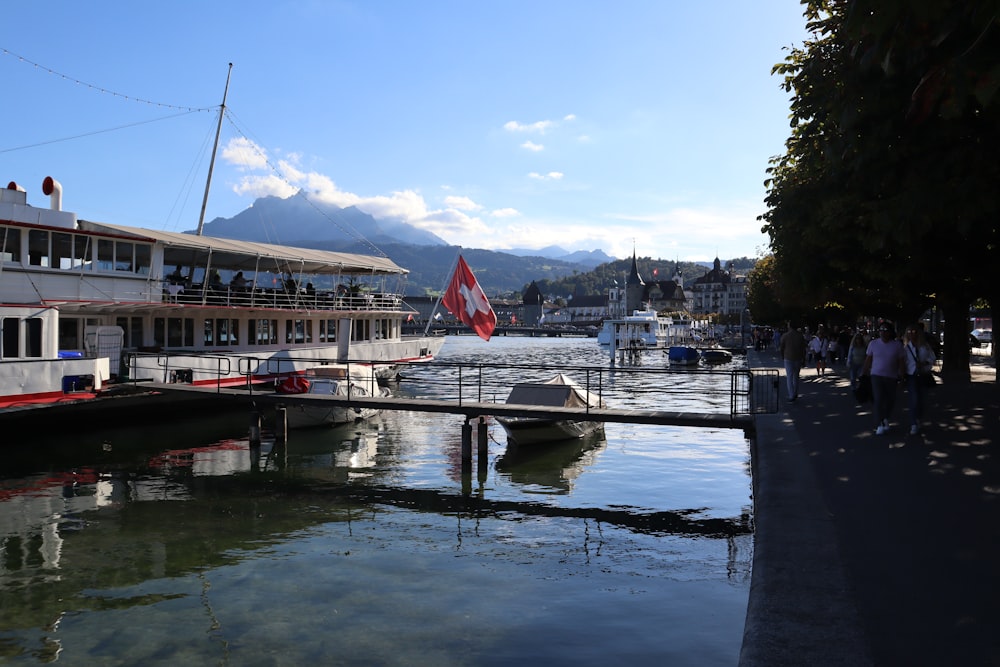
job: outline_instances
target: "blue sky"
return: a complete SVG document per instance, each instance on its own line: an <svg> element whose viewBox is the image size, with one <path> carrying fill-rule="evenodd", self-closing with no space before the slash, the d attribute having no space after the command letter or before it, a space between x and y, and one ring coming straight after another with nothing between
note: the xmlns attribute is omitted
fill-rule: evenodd
<svg viewBox="0 0 1000 667"><path fill-rule="evenodd" d="M797 0L609 1L576 0L486 1L315 0L178 2L15 3L4 7L0 33L0 180L22 184L34 206L48 206L40 184L49 175L63 184L63 207L86 219L179 231L196 228L228 63L234 64L206 219L233 216L267 193L286 197L303 187L312 197L407 221L463 247L600 249L617 257L638 255L695 261L758 255L767 248L760 226L768 158L783 152L788 132L788 96L770 69L807 36Z"/></svg>

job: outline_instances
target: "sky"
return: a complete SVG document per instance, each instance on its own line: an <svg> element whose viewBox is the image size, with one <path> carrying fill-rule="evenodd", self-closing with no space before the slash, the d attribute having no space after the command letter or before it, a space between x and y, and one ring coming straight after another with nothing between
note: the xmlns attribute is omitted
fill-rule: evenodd
<svg viewBox="0 0 1000 667"><path fill-rule="evenodd" d="M234 216L262 196L306 196L412 224L456 245L493 250L550 247L686 261L756 257L767 252L767 237L760 232L769 159L782 153L789 134L789 97L771 68L807 37L798 0L625 0L618 2L587 0L342 0L118 2L57 2L7 4L0 26L0 182L18 182L34 206L50 205L40 186L47 175L62 183L64 208L84 219L174 231L197 229L227 77L226 107L204 220Z"/></svg>

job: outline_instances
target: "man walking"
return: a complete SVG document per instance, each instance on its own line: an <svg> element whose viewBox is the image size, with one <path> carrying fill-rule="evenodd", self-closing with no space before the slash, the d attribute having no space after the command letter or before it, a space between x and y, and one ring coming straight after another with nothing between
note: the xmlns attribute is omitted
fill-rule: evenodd
<svg viewBox="0 0 1000 667"><path fill-rule="evenodd" d="M783 359L786 377L787 394L790 402L797 401L799 377L804 361L806 352L806 340L801 331L793 327L790 320L786 333L780 337L779 350Z"/></svg>

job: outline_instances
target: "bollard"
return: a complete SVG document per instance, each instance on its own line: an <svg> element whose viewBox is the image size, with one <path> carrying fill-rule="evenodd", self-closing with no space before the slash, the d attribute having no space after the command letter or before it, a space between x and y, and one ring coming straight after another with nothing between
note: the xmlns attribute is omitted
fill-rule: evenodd
<svg viewBox="0 0 1000 667"><path fill-rule="evenodd" d="M461 457L463 462L471 462L472 457L471 436L472 428L470 422L467 420L462 427L462 442Z"/></svg>
<svg viewBox="0 0 1000 667"><path fill-rule="evenodd" d="M486 482L488 470L488 430L485 418L480 416L478 427L477 476L479 483Z"/></svg>
<svg viewBox="0 0 1000 667"><path fill-rule="evenodd" d="M260 447L261 443L261 413L255 410L250 413L249 435L249 439L251 446Z"/></svg>
<svg viewBox="0 0 1000 667"><path fill-rule="evenodd" d="M280 445L285 443L287 440L287 407L282 405L276 408L274 432L275 439L275 443Z"/></svg>

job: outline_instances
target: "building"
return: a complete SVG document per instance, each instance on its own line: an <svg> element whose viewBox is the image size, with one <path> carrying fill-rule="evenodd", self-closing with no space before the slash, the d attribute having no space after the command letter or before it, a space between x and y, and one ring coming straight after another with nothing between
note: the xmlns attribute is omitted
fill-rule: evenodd
<svg viewBox="0 0 1000 667"><path fill-rule="evenodd" d="M633 254L632 266L623 288L616 284L608 290L607 305L608 318L621 319L637 310L653 309L657 312L689 312L691 296L684 288L679 262L676 266L673 278L668 280L646 282L639 273L635 254Z"/></svg>
<svg viewBox="0 0 1000 667"><path fill-rule="evenodd" d="M732 261L728 264L726 270L722 270L720 259L716 258L712 269L701 277L695 280L692 286L692 293L693 299L691 312L697 314L718 314L738 317L746 307L746 276L736 275Z"/></svg>

